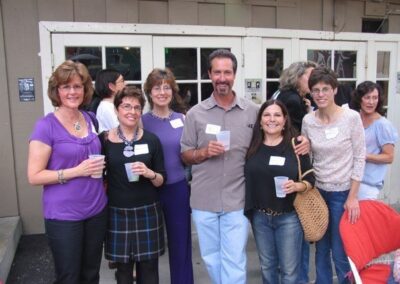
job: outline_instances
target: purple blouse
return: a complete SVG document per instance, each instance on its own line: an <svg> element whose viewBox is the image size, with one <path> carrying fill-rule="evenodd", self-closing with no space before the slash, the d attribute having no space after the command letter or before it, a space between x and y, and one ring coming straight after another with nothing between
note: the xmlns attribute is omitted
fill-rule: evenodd
<svg viewBox="0 0 400 284"><path fill-rule="evenodd" d="M149 112L142 116L143 128L155 134L160 140L163 148L165 169L167 173L167 179L166 184L172 184L184 180L185 176L184 166L180 157L180 141L183 129L184 115L179 113L173 112L169 118L165 119L161 119L154 116Z"/></svg>
<svg viewBox="0 0 400 284"><path fill-rule="evenodd" d="M43 214L46 219L67 220L82 220L94 216L104 209L107 201L102 178L95 179L90 177L79 177L69 180L64 184L54 184L44 185L43 198ZM89 135L83 138L79 138L72 135L65 129L52 112L37 121L29 141L36 140L48 145L52 148L51 154L47 166L47 170L57 170L75 167L88 157L89 154L101 153L101 145L96 133L92 132L92 125L91 120L87 113L83 112L88 128Z"/></svg>

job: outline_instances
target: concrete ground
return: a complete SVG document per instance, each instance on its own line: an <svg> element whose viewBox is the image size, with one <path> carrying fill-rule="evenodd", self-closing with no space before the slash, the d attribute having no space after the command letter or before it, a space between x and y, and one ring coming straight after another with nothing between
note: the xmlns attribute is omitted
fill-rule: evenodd
<svg viewBox="0 0 400 284"><path fill-rule="evenodd" d="M22 236L14 259L8 279L6 284L48 284L54 282L54 269L51 254L47 245L47 241L45 235L32 235L28 236ZM250 232L247 250L248 263L247 266L247 283L250 284L262 283L260 274L258 257L254 240ZM197 234L194 230L192 234L193 242L193 263L195 284L206 284L210 283L208 276L201 259L198 246ZM109 270L107 261L103 259L100 275L100 284L116 284L114 274L115 270ZM166 254L160 258L159 268L160 280L160 284L170 284L169 273L168 255ZM314 265L310 266L310 280L315 279ZM314 263L313 257L314 253L314 245L311 248L311 259L310 264ZM333 283L338 283L335 279Z"/></svg>

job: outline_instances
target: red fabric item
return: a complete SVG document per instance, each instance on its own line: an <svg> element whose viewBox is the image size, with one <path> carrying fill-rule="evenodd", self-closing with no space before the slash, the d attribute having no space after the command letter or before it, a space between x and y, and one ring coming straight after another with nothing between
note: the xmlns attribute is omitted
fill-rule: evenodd
<svg viewBox="0 0 400 284"><path fill-rule="evenodd" d="M381 264L375 264L365 269L360 272L360 276L363 282L363 284L378 284L383 283L381 284L386 284L391 272L391 268L389 265Z"/></svg>
<svg viewBox="0 0 400 284"><path fill-rule="evenodd" d="M370 200L359 201L361 214L359 219L355 224L351 224L348 219L348 212L345 210L340 223L340 232L346 253L353 261L359 271L365 270L359 274L367 277L371 274L375 272L370 273L369 271L376 271L374 276L380 275L382 268L375 268L376 265L364 270L365 265L375 258L400 248L400 215L393 209L380 201ZM382 277L387 274L382 274ZM377 282L369 282L372 283L379 283Z"/></svg>

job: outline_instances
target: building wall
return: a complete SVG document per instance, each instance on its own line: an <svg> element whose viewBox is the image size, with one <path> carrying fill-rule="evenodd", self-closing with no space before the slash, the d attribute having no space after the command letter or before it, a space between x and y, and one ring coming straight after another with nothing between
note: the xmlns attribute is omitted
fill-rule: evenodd
<svg viewBox="0 0 400 284"><path fill-rule="evenodd" d="M43 115L43 109L40 60L39 53L39 38L38 25L39 21L96 22L174 24L207 25L299 29L330 31L344 31L361 32L361 19L364 15L366 1L322 0L289 0L285 1L251 0L219 0L207 1L185 0L153 1L123 0L0 0L0 94L2 101L0 105L0 132L2 136L0 147L0 177L2 198L0 200L0 216L21 215L23 222L24 234L43 233L43 226L41 210L41 187L31 187L27 181L26 170L29 136L36 120ZM36 98L35 102L19 102L17 78L34 78ZM400 1L383 1L386 10L391 11L387 16L390 33L400 33L400 18L398 8L400 11Z"/></svg>

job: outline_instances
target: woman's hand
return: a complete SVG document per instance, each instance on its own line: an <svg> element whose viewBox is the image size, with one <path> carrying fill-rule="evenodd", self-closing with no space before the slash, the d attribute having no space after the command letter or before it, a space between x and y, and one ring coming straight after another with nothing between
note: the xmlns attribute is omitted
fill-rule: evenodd
<svg viewBox="0 0 400 284"><path fill-rule="evenodd" d="M348 218L351 224L354 224L360 217L360 211L359 202L357 198L354 198L349 196L346 201L344 205L344 209L347 210L348 216Z"/></svg>
<svg viewBox="0 0 400 284"><path fill-rule="evenodd" d="M306 186L304 183L300 182L294 182L293 180L289 180L283 184L283 189L286 194L288 194L296 192L300 192L306 190Z"/></svg>
<svg viewBox="0 0 400 284"><path fill-rule="evenodd" d="M132 165L132 170L135 174L144 176L145 178L152 179L154 176L155 172L150 169L142 162L134 162Z"/></svg>
<svg viewBox="0 0 400 284"><path fill-rule="evenodd" d="M310 142L305 136L299 135L301 136L296 137L297 142L301 142L297 144L295 146L295 153L298 155L304 155L309 153L310 151Z"/></svg>
<svg viewBox="0 0 400 284"><path fill-rule="evenodd" d="M76 168L77 175L75 176L87 176L98 175L102 174L103 171L105 167L105 163L104 159L100 158L93 159L89 158L80 163Z"/></svg>

